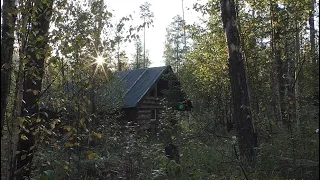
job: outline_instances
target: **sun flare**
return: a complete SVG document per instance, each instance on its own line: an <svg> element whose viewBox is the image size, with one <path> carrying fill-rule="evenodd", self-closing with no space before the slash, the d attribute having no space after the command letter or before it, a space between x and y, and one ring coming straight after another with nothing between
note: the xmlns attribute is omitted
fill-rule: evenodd
<svg viewBox="0 0 320 180"><path fill-rule="evenodd" d="M88 66L92 66L95 65L96 67L94 72L94 76L98 70L98 69L102 69L101 70L107 78L107 76L104 66L106 63L107 65L106 59L107 58L102 55L98 54L96 57L92 56L88 56L92 59L93 59L93 62Z"/></svg>
<svg viewBox="0 0 320 180"><path fill-rule="evenodd" d="M105 58L99 55L99 56L95 58L95 63L99 66L101 66L106 63L105 60Z"/></svg>

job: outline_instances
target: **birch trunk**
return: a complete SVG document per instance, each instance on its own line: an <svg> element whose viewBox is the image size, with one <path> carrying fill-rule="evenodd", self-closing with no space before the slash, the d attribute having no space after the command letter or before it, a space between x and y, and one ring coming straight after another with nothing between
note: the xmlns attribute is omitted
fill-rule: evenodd
<svg viewBox="0 0 320 180"><path fill-rule="evenodd" d="M25 48L27 43L29 30L30 27L30 22L27 21L31 19L30 18L28 13L31 7L32 7L31 2L24 2L20 1L19 6L20 11L21 9L21 15L20 13L17 20L20 28L17 30L17 34L19 47L19 64L18 71L15 83L15 89L13 106L12 113L12 120L10 124L11 134L10 133L9 156L9 164L7 176L7 179L13 179L13 176L15 168L15 156L16 152L18 135L17 131L18 121L18 117L20 117L21 111L23 91L23 86L24 66L25 52ZM25 31L27 33L21 33ZM28 26L28 22L29 24L29 29Z"/></svg>
<svg viewBox="0 0 320 180"><path fill-rule="evenodd" d="M254 148L257 147L257 138L252 119L249 96L248 93L247 81L244 62L242 55L240 51L240 37L239 32L237 26L236 16L235 5L233 0L220 0L221 8L221 13L224 31L225 31L228 46L229 58L229 73L231 84L231 90L233 99L234 107L234 116L237 126L237 130L239 146L240 154L242 157L252 162L253 162L255 153L254 152Z"/></svg>
<svg viewBox="0 0 320 180"><path fill-rule="evenodd" d="M11 79L12 65L12 61L14 46L14 30L15 28L16 14L12 12L15 10L15 0L3 0L3 6L2 4L3 14L2 13L3 22L1 23L2 29L1 54L1 137L3 134L2 132L5 119L5 115L7 110L8 97L9 95Z"/></svg>
<svg viewBox="0 0 320 180"><path fill-rule="evenodd" d="M37 128L37 123L33 121L33 118L38 118L39 110L38 102L39 98L39 94L41 91L42 81L44 74L44 62L47 54L48 46L48 35L49 25L52 13L53 0L46 2L40 1L40 3L36 5L36 12L34 18L35 21L32 24L31 31L26 49L26 56L28 60L25 66L25 78L23 86L23 100L21 116L32 122L26 122L26 120L23 124L25 128L20 130L19 137L27 137L23 139L21 138L18 139L18 145L17 149L20 153L16 155L16 165L15 178L18 179L30 178L32 161L36 143L35 132ZM39 37L43 37L41 40L37 39ZM35 35L36 31L38 33Z"/></svg>

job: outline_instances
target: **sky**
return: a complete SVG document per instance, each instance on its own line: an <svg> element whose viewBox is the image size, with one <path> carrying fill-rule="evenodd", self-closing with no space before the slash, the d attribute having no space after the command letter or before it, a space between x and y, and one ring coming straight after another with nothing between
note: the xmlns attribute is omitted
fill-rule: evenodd
<svg viewBox="0 0 320 180"><path fill-rule="evenodd" d="M171 22L173 17L177 15L182 15L182 0L104 0L106 5L110 8L107 8L115 11L113 13L114 19L113 19L116 23L121 18L130 14L133 16L133 24L141 24L140 19L138 15L139 11L139 6L147 1L151 4L151 10L154 14L154 21L153 26L146 30L146 49L149 50L149 55L151 62L151 67L161 66L164 65L164 61L163 56L165 37L166 33L166 29ZM204 4L208 0L183 0L184 8L184 13L186 24L191 24L198 21L201 15L192 9L194 3L199 3ZM134 52L134 42L128 43L123 44L130 61ZM143 31L140 31L139 35L143 43ZM320 23L316 17L316 24ZM318 31L318 26L316 28ZM2 0L1 1L2 6ZM2 17L1 20L2 23Z"/></svg>
<svg viewBox="0 0 320 180"><path fill-rule="evenodd" d="M172 22L172 18L177 15L182 15L182 0L105 0L105 4L110 7L109 8L114 10L115 19L119 19L124 16L131 14L133 15L134 23L140 24L140 20L138 15L139 11L139 6L147 1L151 4L150 10L154 13L154 20L153 24L155 26L148 29L146 29L146 47L149 51L149 55L151 62L151 67L163 66L165 64L163 57L164 46L166 31L167 26ZM193 4L201 1L193 0L183 0L184 8L184 15L186 24L191 24L198 20L199 14L192 9ZM134 54L134 46L133 42L129 44L127 42L125 49L130 61L132 58L132 54ZM139 35L143 43L143 30ZM188 7L191 10L187 10ZM132 13L135 11L135 14Z"/></svg>

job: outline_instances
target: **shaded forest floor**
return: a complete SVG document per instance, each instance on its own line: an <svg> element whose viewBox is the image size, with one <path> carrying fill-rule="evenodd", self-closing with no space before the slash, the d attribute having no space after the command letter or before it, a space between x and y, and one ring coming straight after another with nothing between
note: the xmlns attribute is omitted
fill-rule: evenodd
<svg viewBox="0 0 320 180"><path fill-rule="evenodd" d="M40 179L47 176L48 172L53 172L54 179L100 179L119 179L123 178L136 179L157 179L161 180L168 179L242 179L319 179L319 133L313 130L297 131L292 132L286 128L274 128L272 133L258 129L259 145L254 165L239 159L235 130L227 133L225 127L217 125L211 132L206 130L210 125L197 121L200 119L189 119L183 115L176 118L180 123L174 127L164 126L155 134L137 135L128 129L124 130L115 124L109 124L110 129L100 135L97 135L95 141L92 134L86 137L93 139L78 142L80 146L75 143L67 143L64 139L68 133L56 138L51 137L39 144L33 165L33 179ZM171 134L172 143L178 147L180 163L168 159L164 151L166 143L164 141L168 134ZM3 136L1 147L1 167L7 167L7 137ZM2 179L4 179L5 168L2 168ZM78 137L85 137L85 134L78 134ZM88 142L94 139L94 143Z"/></svg>

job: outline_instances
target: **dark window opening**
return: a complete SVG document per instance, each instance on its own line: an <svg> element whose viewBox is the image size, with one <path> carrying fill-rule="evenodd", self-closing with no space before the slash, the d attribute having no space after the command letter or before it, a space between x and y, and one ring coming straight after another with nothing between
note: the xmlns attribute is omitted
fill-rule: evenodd
<svg viewBox="0 0 320 180"><path fill-rule="evenodd" d="M151 110L151 119L154 120L156 119L156 110Z"/></svg>

